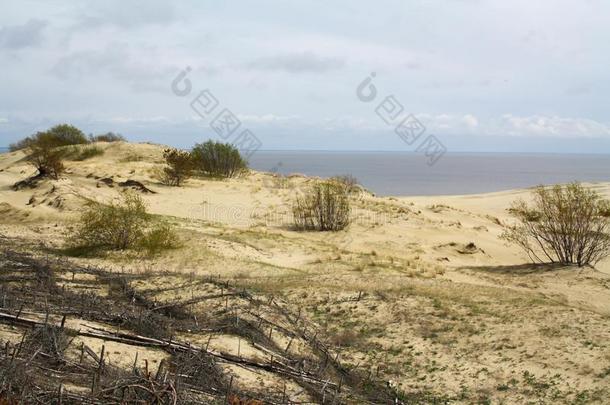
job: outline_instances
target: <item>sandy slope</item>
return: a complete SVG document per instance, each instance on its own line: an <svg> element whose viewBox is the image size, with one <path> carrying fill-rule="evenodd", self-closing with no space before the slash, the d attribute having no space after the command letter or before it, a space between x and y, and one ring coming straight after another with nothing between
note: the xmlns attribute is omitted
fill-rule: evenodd
<svg viewBox="0 0 610 405"><path fill-rule="evenodd" d="M524 254L497 238L510 218L506 210L514 199L529 196L522 190L464 196L376 198L365 192L353 197L353 221L348 230L334 234L293 231L290 227L290 203L312 179L299 176L280 178L257 172L226 181L193 179L180 189L160 185L153 174L161 167L162 147L152 144L98 144L106 153L82 162L67 162L68 172L60 180L43 182L38 188L13 191L11 185L33 173L20 152L0 155L0 233L59 247L63 244L63 233L87 199L110 201L122 189L116 183L130 179L141 181L156 193L143 195L152 212L169 217L180 229L184 247L153 259L121 255L77 260L118 268L130 267L136 271L152 268L188 273L215 274L264 293L280 295L320 325L329 340L342 347L342 357L353 364L366 367L399 384L406 391L445 393L457 402L468 403L488 399L513 403L527 400L604 403L610 383L610 260L599 264L596 269L545 269L529 265ZM591 185L610 197L610 184ZM104 177L114 179L112 188L100 180Z"/></svg>

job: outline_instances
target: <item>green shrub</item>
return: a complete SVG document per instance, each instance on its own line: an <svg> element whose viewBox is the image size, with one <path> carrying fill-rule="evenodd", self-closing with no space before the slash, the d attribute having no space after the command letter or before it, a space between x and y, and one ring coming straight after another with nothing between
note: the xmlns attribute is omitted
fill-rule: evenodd
<svg viewBox="0 0 610 405"><path fill-rule="evenodd" d="M37 177L49 177L57 179L59 176L65 169L62 161L64 157L65 151L55 146L55 140L48 134L44 133L40 133L35 136L35 141L30 142L27 147L28 156L25 157L28 163L38 170Z"/></svg>
<svg viewBox="0 0 610 405"><path fill-rule="evenodd" d="M90 203L83 212L69 240L71 250L81 252L93 249L123 250L140 248L145 250L150 254L156 254L162 250L177 247L179 243L178 238L173 229L170 225L158 222L154 217L147 213L146 205L140 196L134 192L128 191L123 193L118 201L114 201L109 204L103 204L96 202Z"/></svg>
<svg viewBox="0 0 610 405"><path fill-rule="evenodd" d="M96 146L84 146L86 147L71 146L65 150L65 154L64 157L69 160L78 161L83 161L89 159L93 157L102 155L106 152L102 149Z"/></svg>
<svg viewBox="0 0 610 405"><path fill-rule="evenodd" d="M515 201L509 211L517 219L517 223L509 227L500 237L522 248L533 262L556 262L566 265L575 264L579 266L594 264L608 256L610 249L609 221L610 203L594 190L588 189L576 182L565 186L558 185L551 187L538 186L533 192L533 199L531 205L522 200Z"/></svg>
<svg viewBox="0 0 610 405"><path fill-rule="evenodd" d="M201 144L196 144L193 149L192 154L196 170L206 175L216 177L232 177L237 175L247 168L247 163L242 157L237 149L231 144L212 141L211 140Z"/></svg>
<svg viewBox="0 0 610 405"><path fill-rule="evenodd" d="M9 145L9 150L12 152L25 149L29 146L32 141L32 137L27 137L23 139Z"/></svg>
<svg viewBox="0 0 610 405"><path fill-rule="evenodd" d="M37 133L14 144L10 145L11 151L25 149L27 154L26 160L38 170L38 177L48 177L57 178L63 172L64 168L62 161L65 157L66 152L64 146L83 144L89 143L87 139L82 131L75 127L67 124L62 124L51 128L46 131Z"/></svg>
<svg viewBox="0 0 610 405"><path fill-rule="evenodd" d="M180 186L183 181L191 177L194 165L193 159L191 153L173 148L171 149L166 149L163 154L163 157L167 165L163 170L163 174L161 179L164 184L172 186Z"/></svg>
<svg viewBox="0 0 610 405"><path fill-rule="evenodd" d="M179 246L179 240L174 230L170 225L163 223L157 225L144 234L140 242L140 247L147 251L149 255L154 255L164 250L175 248Z"/></svg>
<svg viewBox="0 0 610 405"><path fill-rule="evenodd" d="M44 144L50 147L57 147L89 143L89 141L85 135L80 129L68 124L59 124L43 132L39 132L16 143L10 145L11 151L25 149L40 142L42 137L44 137Z"/></svg>
<svg viewBox="0 0 610 405"><path fill-rule="evenodd" d="M116 142L123 142L127 140L120 134L117 134L112 132L108 132L108 133L97 135L96 136L90 135L89 138L90 142L109 142L107 143Z"/></svg>
<svg viewBox="0 0 610 405"><path fill-rule="evenodd" d="M63 146L89 143L88 139L83 132L79 129L71 125L67 124L61 124L53 127L45 132L55 141L56 146Z"/></svg>
<svg viewBox="0 0 610 405"><path fill-rule="evenodd" d="M147 214L145 204L140 196L132 192L125 192L121 197L120 201L115 201L107 205L95 202L91 203L82 214L72 239L73 244L95 248L100 248L121 250L134 247L139 243L144 235L145 228L152 218Z"/></svg>
<svg viewBox="0 0 610 405"><path fill-rule="evenodd" d="M336 231L343 229L350 223L350 208L347 188L342 184L332 181L316 182L304 195L296 198L292 208L295 228L301 230Z"/></svg>

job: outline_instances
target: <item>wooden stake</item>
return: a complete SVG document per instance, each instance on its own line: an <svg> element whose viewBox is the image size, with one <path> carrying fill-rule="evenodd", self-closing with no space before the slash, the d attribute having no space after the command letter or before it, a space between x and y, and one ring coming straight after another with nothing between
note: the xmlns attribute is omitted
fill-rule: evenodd
<svg viewBox="0 0 610 405"><path fill-rule="evenodd" d="M285 350L285 352L289 352L288 351L293 341L294 337L291 337L291 338Z"/></svg>
<svg viewBox="0 0 610 405"><path fill-rule="evenodd" d="M133 370L134 374L136 373L137 369L138 353L137 351L136 353L133 366Z"/></svg>
<svg viewBox="0 0 610 405"><path fill-rule="evenodd" d="M282 404L284 404L286 399L286 384L284 381L283 391L282 400Z"/></svg>
<svg viewBox="0 0 610 405"><path fill-rule="evenodd" d="M227 393L226 398L226 402L228 402L228 399L231 394L233 382L233 376L231 376L230 381L230 382Z"/></svg>

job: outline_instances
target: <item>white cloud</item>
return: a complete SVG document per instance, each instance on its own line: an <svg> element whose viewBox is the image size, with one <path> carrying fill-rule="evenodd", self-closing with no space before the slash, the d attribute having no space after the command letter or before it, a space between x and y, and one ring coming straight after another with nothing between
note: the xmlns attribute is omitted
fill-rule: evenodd
<svg viewBox="0 0 610 405"><path fill-rule="evenodd" d="M603 137L610 136L610 126L590 119L578 118L569 118L554 116L549 116L537 115L522 117L509 114L502 116L498 130L500 135L527 136L544 136L567 137Z"/></svg>
<svg viewBox="0 0 610 405"><path fill-rule="evenodd" d="M473 133L480 130L479 119L472 114L458 115L460 114L417 114L417 118L427 127L428 131L439 133L456 134Z"/></svg>
<svg viewBox="0 0 610 405"><path fill-rule="evenodd" d="M391 93L427 127L427 134L464 136L465 145L477 136L521 136L513 142L527 144L529 137L546 137L544 142L554 148L556 137L583 139L589 149L600 152L597 138L610 140L610 120L604 107L610 87L610 42L604 40L610 32L607 20L610 2L594 1L491 2L434 0L410 2L390 1L383 7L370 7L363 0L340 0L311 7L311 1L271 2L168 2L164 0L118 0L74 2L61 0L36 3L18 2L0 12L0 86L5 107L0 114L11 122L0 120L0 134L31 134L49 121L89 121L108 130L151 129L144 138L162 126L164 134L188 133L195 124L189 102L201 90L209 88L223 107L240 114L245 127L265 129L259 133L282 132L291 137L311 137L320 150L335 142L323 130L354 133L353 147L377 142L379 130L391 138L394 130L375 115L376 104ZM170 91L170 83L186 65L193 68L188 77L194 87L190 97L178 98ZM362 103L354 95L357 86L372 72L376 73L372 84L378 91L376 102ZM192 129L192 139L200 137L200 130Z"/></svg>
<svg viewBox="0 0 610 405"><path fill-rule="evenodd" d="M159 123L163 123L172 121L168 117L162 116L154 116L150 117L113 117L107 121L113 123L130 124L140 124Z"/></svg>
<svg viewBox="0 0 610 405"><path fill-rule="evenodd" d="M470 128L474 128L478 127L479 123L477 118L474 116L470 114L466 114L468 115L463 116L461 120L466 126Z"/></svg>
<svg viewBox="0 0 610 405"><path fill-rule="evenodd" d="M7 123L9 120L6 118L4 118L0 117L0 123Z"/></svg>
<svg viewBox="0 0 610 405"><path fill-rule="evenodd" d="M241 121L245 123L264 124L284 122L291 121L295 121L299 119L299 116L295 115L285 116L280 116L272 114L265 114L263 115L238 115L238 117Z"/></svg>
<svg viewBox="0 0 610 405"><path fill-rule="evenodd" d="M426 128L428 133L444 135L512 136L535 137L583 138L591 138L610 137L610 125L584 118L570 118L555 116L536 115L532 116L519 116L510 114L484 119L479 118L472 114L431 114L423 113L415 115ZM386 124L376 117L367 118L348 116L333 119L328 119L320 125L327 130L346 129L358 131L385 130L392 131L393 127Z"/></svg>

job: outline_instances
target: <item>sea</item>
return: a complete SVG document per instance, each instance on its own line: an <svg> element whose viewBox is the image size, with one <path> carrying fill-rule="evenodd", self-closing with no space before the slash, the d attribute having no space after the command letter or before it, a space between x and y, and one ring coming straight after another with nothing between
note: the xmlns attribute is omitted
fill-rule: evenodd
<svg viewBox="0 0 610 405"><path fill-rule="evenodd" d="M250 166L256 170L274 172L285 175L296 173L326 178L332 176L349 174L355 177L361 185L380 196L451 195L483 193L575 181L588 182L610 182L610 154L542 154L510 153L447 153L431 167L423 154L404 152L335 152L307 151L257 151L249 160Z"/></svg>
<svg viewBox="0 0 610 405"><path fill-rule="evenodd" d="M380 196L407 196L473 194L490 192L575 181L588 182L610 182L610 154L549 154L505 153L447 153L431 167L423 154L407 152L358 152L318 151L258 151L249 158L250 167L256 170L288 175L301 174L326 178L338 175L352 175L368 190ZM0 153L8 151L7 147L0 147Z"/></svg>

